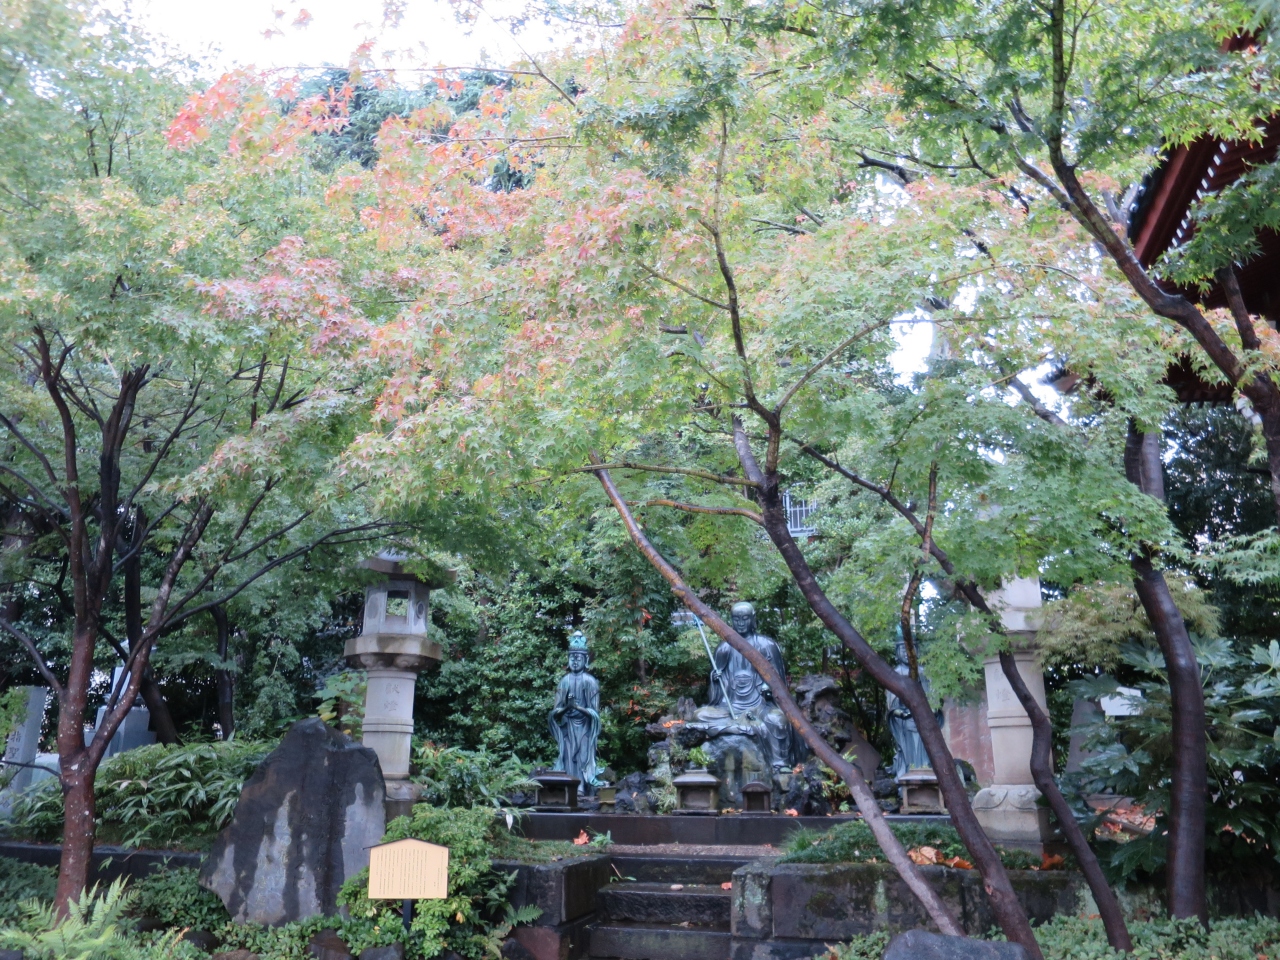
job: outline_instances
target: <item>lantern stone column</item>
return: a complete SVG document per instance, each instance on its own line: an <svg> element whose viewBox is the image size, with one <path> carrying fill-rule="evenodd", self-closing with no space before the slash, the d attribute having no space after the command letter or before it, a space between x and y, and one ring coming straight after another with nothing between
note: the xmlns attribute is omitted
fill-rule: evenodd
<svg viewBox="0 0 1280 960"><path fill-rule="evenodd" d="M385 579L366 588L362 633L347 642L344 652L348 665L368 671L362 743L376 752L386 784L387 819L408 813L422 791L409 781L414 693L418 673L441 660L440 646L427 638L430 584L403 569L399 557L383 554L360 565L385 575Z"/></svg>
<svg viewBox="0 0 1280 960"><path fill-rule="evenodd" d="M1039 802L1041 795L1034 783L1030 768L1032 729L1030 720L1005 677L998 656L984 659L987 701L987 716L994 770L993 784L979 791L973 801L973 809L988 836L998 844L1042 854L1044 844L1052 838L1048 809ZM991 594L988 602L998 613L1009 637L1018 671L1041 708L1047 710L1043 673L1034 650L1035 634L1040 625L1042 603L1038 578L1017 578Z"/></svg>

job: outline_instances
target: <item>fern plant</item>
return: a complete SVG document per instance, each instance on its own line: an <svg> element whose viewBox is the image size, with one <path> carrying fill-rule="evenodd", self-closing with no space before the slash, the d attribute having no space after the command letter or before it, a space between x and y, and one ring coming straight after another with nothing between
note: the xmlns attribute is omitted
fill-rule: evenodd
<svg viewBox="0 0 1280 960"><path fill-rule="evenodd" d="M32 899L22 903L23 917L19 926L0 929L0 942L5 948L20 950L30 960L140 960L144 957L169 955L181 936L182 931L172 931L158 941L145 947L129 939L121 925L133 899L122 878L115 880L100 896L97 884L69 904L68 915L59 922L52 904Z"/></svg>

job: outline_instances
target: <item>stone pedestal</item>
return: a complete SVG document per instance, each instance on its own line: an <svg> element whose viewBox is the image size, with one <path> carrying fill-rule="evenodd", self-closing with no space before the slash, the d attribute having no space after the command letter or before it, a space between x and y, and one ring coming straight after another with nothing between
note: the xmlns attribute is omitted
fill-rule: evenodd
<svg viewBox="0 0 1280 960"><path fill-rule="evenodd" d="M361 565L387 575L385 580L367 588L362 633L346 643L344 654L348 665L368 671L362 743L376 752L386 784L386 819L410 813L413 803L420 798L421 790L409 782L414 690L418 673L442 659L439 645L427 639L429 584L402 569L399 560L385 554Z"/></svg>
<svg viewBox="0 0 1280 960"><path fill-rule="evenodd" d="M572 811L578 808L578 790L581 784L577 777L560 771L540 771L533 774L533 779L539 784L538 797L535 809L542 812L559 812Z"/></svg>
<svg viewBox="0 0 1280 960"><path fill-rule="evenodd" d="M689 770L673 778L673 784L677 791L679 805L675 813L712 815L719 813L719 780L705 769Z"/></svg>
<svg viewBox="0 0 1280 960"><path fill-rule="evenodd" d="M900 793L900 814L946 814L945 805L937 778L931 768L912 769L897 780Z"/></svg>
<svg viewBox="0 0 1280 960"><path fill-rule="evenodd" d="M1044 843L1052 838L1048 809L1038 803L1040 796L1030 771L1032 732L1030 720L1006 679L998 657L984 659L987 699L987 722L990 731L994 782L974 796L973 809L989 838L1002 845L1042 854ZM1017 669L1041 709L1047 710L1043 673L1032 648L1039 623L1040 595L1038 579L1019 578L991 595L989 602L999 614L1013 646Z"/></svg>

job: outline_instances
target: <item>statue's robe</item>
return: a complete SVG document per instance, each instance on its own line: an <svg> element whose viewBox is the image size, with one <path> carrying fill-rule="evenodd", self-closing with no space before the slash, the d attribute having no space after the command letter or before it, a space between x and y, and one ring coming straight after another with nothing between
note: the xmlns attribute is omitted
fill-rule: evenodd
<svg viewBox="0 0 1280 960"><path fill-rule="evenodd" d="M908 707L893 693L886 691L886 701L889 730L897 749L892 768L895 779L900 779L911 770L931 769L931 762L919 733L917 724ZM909 677L909 668L904 662L895 666L895 673ZM920 681L926 693L931 689L923 672L919 672ZM936 711L935 716L940 726L943 721L942 711Z"/></svg>
<svg viewBox="0 0 1280 960"><path fill-rule="evenodd" d="M738 733L754 736L771 768L791 768L801 753L794 731L782 711L773 700L761 676L744 656L726 642L721 642L712 659L724 683L712 676L709 682L708 705L697 710L695 721L713 736ZM772 638L754 632L745 638L757 650L766 657L780 676L786 678L786 668L780 647Z"/></svg>
<svg viewBox="0 0 1280 960"><path fill-rule="evenodd" d="M596 751L600 728L598 683L592 675L584 671L579 673L570 672L564 676L557 687L555 704L549 718L550 729L558 744L559 752L555 770L564 772L579 778L584 795L592 793L598 776Z"/></svg>

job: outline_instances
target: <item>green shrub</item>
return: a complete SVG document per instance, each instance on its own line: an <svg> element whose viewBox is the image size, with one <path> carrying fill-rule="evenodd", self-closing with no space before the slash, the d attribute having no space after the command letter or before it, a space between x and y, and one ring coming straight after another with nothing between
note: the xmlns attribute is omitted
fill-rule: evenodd
<svg viewBox="0 0 1280 960"><path fill-rule="evenodd" d="M1280 919L1263 917L1222 919L1212 922L1208 931L1195 919L1163 920L1129 924L1135 947L1129 958L1109 947L1101 920L1069 916L1057 916L1035 930L1046 960L1277 960L1280 956ZM832 947L822 960L878 960L891 937L887 932L876 932Z"/></svg>
<svg viewBox="0 0 1280 960"><path fill-rule="evenodd" d="M191 868L165 868L152 873L132 886L135 914L162 922L168 927L213 931L231 919L219 897L198 884L198 870Z"/></svg>
<svg viewBox="0 0 1280 960"><path fill-rule="evenodd" d="M499 756L482 747L474 751L453 747L441 747L427 741L421 745L416 754L414 781L424 786L423 802L439 807L472 807L481 806L499 808L509 805L511 796L516 793L526 793L537 788L538 784L529 777L525 766L519 758L511 755Z"/></svg>
<svg viewBox="0 0 1280 960"><path fill-rule="evenodd" d="M516 874L493 870L492 860L503 857L514 841L501 812L491 808L439 808L423 804L415 806L411 817L399 817L390 824L384 839L390 841L411 837L446 846L450 849L447 898L420 902L415 906L409 956L435 957L450 949L471 960L498 956L499 943L516 923L533 921L540 914L536 907L513 911L506 899ZM350 918L341 931L353 953L397 941L401 930L400 903L369 900L367 869L345 883L338 901L348 907Z"/></svg>
<svg viewBox="0 0 1280 960"><path fill-rule="evenodd" d="M174 746L155 745L124 752L104 762L96 775L98 842L137 847L203 849L230 819L245 781L275 744L269 742L235 741ZM8 826L9 834L45 841L60 840L63 822L63 800L57 778L45 781L16 800Z"/></svg>
<svg viewBox="0 0 1280 960"><path fill-rule="evenodd" d="M240 924L229 921L215 931L221 942L220 951L247 950L258 956L260 960L313 960L313 956L308 947L309 938L321 929L334 928L346 939L346 922L321 916L304 921L290 923L277 927L266 927L252 923Z"/></svg>
<svg viewBox="0 0 1280 960"><path fill-rule="evenodd" d="M829 945L829 952L823 956L821 960L880 960L892 935L885 931L878 931L857 937L846 943Z"/></svg>
<svg viewBox="0 0 1280 960"><path fill-rule="evenodd" d="M123 879L118 879L101 893L96 885L70 905L68 916L59 921L51 904L29 899L22 904L21 916L16 924L0 928L0 947L21 950L29 960L191 960L202 955L192 944L180 941L181 931L169 931L158 936L138 937L130 934L127 914L133 899Z"/></svg>
<svg viewBox="0 0 1280 960"><path fill-rule="evenodd" d="M1247 876L1256 883L1275 882L1280 876L1280 816L1280 740L1274 733L1280 726L1280 643L1274 640L1267 646L1193 636L1205 693L1209 788L1213 800L1206 809L1206 875L1231 879ZM1067 782L1081 796L1104 791L1135 799L1147 810L1157 812L1155 827L1147 836L1121 842L1101 841L1096 846L1112 881L1158 874L1165 862L1169 787L1173 758L1172 702L1162 654L1152 645L1127 644L1119 650L1121 662L1137 678L1126 681L1141 692L1141 710L1131 715L1102 718L1087 729L1085 747L1094 752ZM1073 695L1094 700L1118 692L1118 682L1110 676L1094 676L1069 685Z"/></svg>
<svg viewBox="0 0 1280 960"><path fill-rule="evenodd" d="M788 841L782 862L801 863L863 863L884 860L884 856L866 823L860 819L841 823L822 833L809 830L797 831ZM968 859L970 855L954 827L943 824L908 822L891 823L892 831L907 849L928 846L937 849L944 859L956 857ZM1001 860L1009 869L1027 869L1040 866L1040 858L1023 851L999 849Z"/></svg>
<svg viewBox="0 0 1280 960"><path fill-rule="evenodd" d="M23 915L22 904L26 901L50 902L54 896L57 879L57 870L53 867L43 867L8 858L0 858L0 926L5 926L15 922Z"/></svg>

